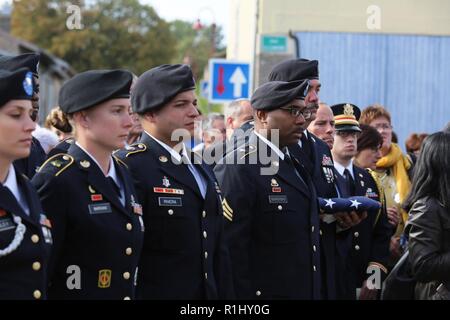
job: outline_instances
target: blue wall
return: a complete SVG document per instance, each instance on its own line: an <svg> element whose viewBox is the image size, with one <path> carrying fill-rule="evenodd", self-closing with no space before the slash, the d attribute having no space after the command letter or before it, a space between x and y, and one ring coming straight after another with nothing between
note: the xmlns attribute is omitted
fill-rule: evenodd
<svg viewBox="0 0 450 320"><path fill-rule="evenodd" d="M450 37L438 36L394 35L350 33L300 32L295 35L299 38L300 54L302 58L319 60L320 79L322 86L320 97L322 101L332 104L343 102L352 102L362 109L370 104L379 103L386 107L390 112L393 120L394 130L399 136L400 145L404 148L404 141L411 132L424 132L431 133L442 129L450 119Z"/></svg>

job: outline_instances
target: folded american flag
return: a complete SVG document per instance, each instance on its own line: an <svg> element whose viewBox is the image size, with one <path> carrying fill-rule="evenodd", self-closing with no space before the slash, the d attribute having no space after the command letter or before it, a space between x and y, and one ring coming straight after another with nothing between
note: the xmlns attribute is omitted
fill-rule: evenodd
<svg viewBox="0 0 450 320"><path fill-rule="evenodd" d="M332 214L338 212L349 212L353 211L360 212L375 210L379 210L381 207L381 203L367 197L361 196L354 196L347 198L318 198L320 208L323 213Z"/></svg>

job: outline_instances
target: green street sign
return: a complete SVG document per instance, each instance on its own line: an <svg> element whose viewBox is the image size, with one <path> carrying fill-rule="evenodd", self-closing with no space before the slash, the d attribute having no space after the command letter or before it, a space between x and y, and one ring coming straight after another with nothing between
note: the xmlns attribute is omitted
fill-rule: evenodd
<svg viewBox="0 0 450 320"><path fill-rule="evenodd" d="M270 36L264 35L263 34L261 43L262 45L262 52L269 53L286 53L287 51L287 37L285 36Z"/></svg>

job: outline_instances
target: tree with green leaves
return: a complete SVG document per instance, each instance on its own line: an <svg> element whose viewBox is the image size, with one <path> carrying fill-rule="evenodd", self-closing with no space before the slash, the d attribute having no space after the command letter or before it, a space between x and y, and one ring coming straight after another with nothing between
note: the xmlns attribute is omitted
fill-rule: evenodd
<svg viewBox="0 0 450 320"><path fill-rule="evenodd" d="M14 3L11 21L11 31L13 35L36 44L70 63L73 68L78 71L103 68L125 68L139 74L155 66L166 63L170 63L174 57L176 40L171 31L167 22L160 18L151 6L140 4L138 0L99 0L93 1L73 0L69 1L59 0L28 0ZM81 28L68 29L67 24L73 13L68 12L69 6L78 5L81 15Z"/></svg>

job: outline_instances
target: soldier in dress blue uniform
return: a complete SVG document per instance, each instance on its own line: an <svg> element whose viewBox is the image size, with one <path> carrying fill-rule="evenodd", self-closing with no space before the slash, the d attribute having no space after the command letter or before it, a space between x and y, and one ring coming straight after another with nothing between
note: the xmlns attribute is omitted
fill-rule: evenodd
<svg viewBox="0 0 450 320"><path fill-rule="evenodd" d="M299 142L289 146L289 150L294 158L296 158L304 165L306 170L310 175L314 183L316 190L318 196L327 198L338 197L338 192L335 183L335 174L333 164L333 159L329 148L327 144L306 129L309 125L315 119L315 115L319 106L319 94L321 86L319 79L318 60L296 59L284 61L274 66L268 77L269 81L297 81L309 79L309 88L305 100L306 107L311 110L311 116L305 121L303 134ZM325 280L323 283L323 297L327 299L336 299L336 275L335 270L336 242L335 236L336 232L336 217L344 222L347 228L360 222L360 218L355 212L349 213L341 212L334 215L321 215L322 272Z"/></svg>
<svg viewBox="0 0 450 320"><path fill-rule="evenodd" d="M27 68L32 72L34 84L33 87L32 103L33 111L31 115L32 116L32 120L36 122L38 118L39 104L39 80L38 69L40 57L40 54L36 53L28 53L16 56L0 56L0 69L14 71L20 68ZM25 174L30 180L45 160L46 155L38 139L32 137L32 142L29 156L25 158L16 160L14 164L16 169L21 173Z"/></svg>
<svg viewBox="0 0 450 320"><path fill-rule="evenodd" d="M350 233L338 235L337 239L339 258L339 277L341 285L339 287L342 291L339 296L345 299L356 299L356 288L361 288L361 299L376 299L379 291L374 286L380 285L387 273L386 265L389 254L389 248L390 238L394 230L388 221L385 207L383 204L382 209L367 213L367 218L356 226L352 227ZM337 171L337 180L342 197L359 196L365 196L377 201L384 203L384 198L376 181L369 172L354 165L352 158L357 154L357 137L361 131L358 121L360 114L359 108L352 104L346 103L332 106L335 121L336 135L332 151L334 159L334 165ZM367 280L374 272L368 272L368 266L374 269L378 269L379 279L375 279L368 285Z"/></svg>
<svg viewBox="0 0 450 320"><path fill-rule="evenodd" d="M117 154L129 167L135 180L138 197L144 207L144 220L146 232L139 270L138 291L140 299L220 299L233 298L229 258L223 236L223 217L220 190L211 169L187 149L184 143L172 138L172 134L178 129L189 135L193 134L195 120L198 115L197 102L194 91L195 85L191 69L186 65L163 65L147 71L139 78L132 92L132 106L135 113L139 114L144 131L139 142L122 151Z"/></svg>
<svg viewBox="0 0 450 320"><path fill-rule="evenodd" d="M31 118L32 108L31 102L33 91L32 74L29 69L23 68L11 72L0 70L0 215L0 300L13 299L45 299L47 295L47 266L50 254L52 243L51 225L43 211L36 191L26 176L20 173L13 164L14 160L29 156L32 137L32 132L35 128L35 124Z"/></svg>
<svg viewBox="0 0 450 320"><path fill-rule="evenodd" d="M310 112L306 107L304 101L308 81L287 82L275 81L264 84L255 91L251 101L255 116L255 128L246 145L229 154L214 169L223 193L223 208L226 219L225 231L230 252L234 287L238 299L321 299L321 281L319 213L317 203L317 196L311 179L302 165L291 157L285 146L296 142L300 139L305 121ZM273 129L279 131L279 142L271 134Z"/></svg>
<svg viewBox="0 0 450 320"><path fill-rule="evenodd" d="M142 245L144 228L142 218L142 209L138 202L130 176L125 164L111 155L113 151L123 147L132 124L129 113L130 105L130 89L132 73L122 70L92 70L76 75L62 86L59 97L59 106L69 117L74 125L76 142L71 145L67 153L57 154L47 160L32 180L37 189L45 211L52 222L54 233L54 251L51 258L49 295L50 299L134 299L135 293L138 261Z"/></svg>

